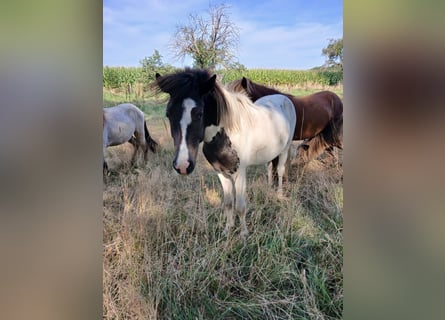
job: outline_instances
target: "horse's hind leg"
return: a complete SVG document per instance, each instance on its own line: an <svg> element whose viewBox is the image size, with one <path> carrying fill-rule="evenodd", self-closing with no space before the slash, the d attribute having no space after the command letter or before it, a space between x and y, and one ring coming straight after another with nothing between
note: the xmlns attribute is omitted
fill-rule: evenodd
<svg viewBox="0 0 445 320"><path fill-rule="evenodd" d="M288 159L289 151L289 146L279 155L278 160L277 168L278 180L278 188L277 193L279 198L283 197L283 189L282 184L283 186L283 177L286 171L287 159Z"/></svg>
<svg viewBox="0 0 445 320"><path fill-rule="evenodd" d="M104 133L103 138L103 175L104 177L108 175L109 171L107 163L105 159L106 155L106 145L107 137Z"/></svg>
<svg viewBox="0 0 445 320"><path fill-rule="evenodd" d="M135 132L135 136L139 147L141 147L143 152L144 157L144 161L146 161L148 157L148 146L143 130L142 132Z"/></svg>
<svg viewBox="0 0 445 320"><path fill-rule="evenodd" d="M133 141L133 143L134 149L131 162L132 165L135 165L136 161L137 153L139 148L141 147L144 153L144 160L146 160L147 146L145 142L143 132L142 134L138 132L134 132L134 137L135 138L129 139Z"/></svg>
<svg viewBox="0 0 445 320"><path fill-rule="evenodd" d="M273 161L269 161L271 162L267 163L267 172L268 182L268 186L271 187L273 186L273 172L274 170Z"/></svg>
<svg viewBox="0 0 445 320"><path fill-rule="evenodd" d="M149 148L146 142L143 146L142 144L142 148L144 156L144 161L147 161L148 155L148 150Z"/></svg>
<svg viewBox="0 0 445 320"><path fill-rule="evenodd" d="M131 165L134 166L136 162L137 151L138 151L139 146L140 145L136 144L135 143L134 148L133 154L131 160Z"/></svg>

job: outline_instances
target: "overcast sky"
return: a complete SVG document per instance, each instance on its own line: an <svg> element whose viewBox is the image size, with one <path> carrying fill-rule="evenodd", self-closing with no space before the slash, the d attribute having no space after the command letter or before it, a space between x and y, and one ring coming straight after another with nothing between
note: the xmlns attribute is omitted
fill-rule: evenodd
<svg viewBox="0 0 445 320"><path fill-rule="evenodd" d="M288 69L309 69L323 64L326 58L320 54L330 38L337 39L343 37L343 2L339 0L239 0L216 1L202 0L103 0L103 64L109 66L140 66L140 60L153 54L156 48L162 56L162 61L178 67L191 66L193 60L176 61L167 46L178 24L187 24L189 13L206 15L210 4L228 4L231 21L241 29L237 54L239 62L249 68Z"/></svg>

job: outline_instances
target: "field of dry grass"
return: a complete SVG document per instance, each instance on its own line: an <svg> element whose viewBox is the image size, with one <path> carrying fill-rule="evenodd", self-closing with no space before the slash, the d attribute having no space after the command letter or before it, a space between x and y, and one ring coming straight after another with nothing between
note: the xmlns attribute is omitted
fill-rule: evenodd
<svg viewBox="0 0 445 320"><path fill-rule="evenodd" d="M188 177L179 176L172 168L173 148L163 102L149 97L143 97L137 101L126 100L137 104L147 115L147 122L152 136L162 145L159 153L150 155L146 164L140 159L137 167L129 167L132 146L128 144L109 148L107 158L111 172L104 183L103 198L103 312L105 319L341 319L343 307L343 221L342 152L339 153L339 164L333 163L330 158L316 160L303 168L295 164L291 168L285 188L286 199L278 199L274 191L268 188L265 166L255 166L248 169L247 198L247 223L250 234L246 244L241 241L238 228L227 237L222 234L225 223L221 207L222 190L216 175L206 161L201 151L195 171ZM104 93L104 105L118 104L126 97Z"/></svg>

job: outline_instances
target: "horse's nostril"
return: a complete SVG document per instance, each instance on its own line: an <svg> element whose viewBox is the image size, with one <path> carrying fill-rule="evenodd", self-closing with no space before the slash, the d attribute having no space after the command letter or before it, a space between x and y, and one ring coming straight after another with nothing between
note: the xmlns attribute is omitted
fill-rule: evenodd
<svg viewBox="0 0 445 320"><path fill-rule="evenodd" d="M189 174L191 172L190 167L190 162L188 161L186 161L178 163L175 161L174 160L173 165L174 169L179 173L183 175ZM192 169L193 171L193 168Z"/></svg>
<svg viewBox="0 0 445 320"><path fill-rule="evenodd" d="M187 174L191 174L189 173L193 172L195 165L196 164L192 161L189 161L189 164L187 168Z"/></svg>

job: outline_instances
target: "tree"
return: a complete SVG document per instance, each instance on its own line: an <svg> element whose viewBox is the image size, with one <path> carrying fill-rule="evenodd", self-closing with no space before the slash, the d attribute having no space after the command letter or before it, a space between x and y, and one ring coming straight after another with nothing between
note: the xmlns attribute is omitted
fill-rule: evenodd
<svg viewBox="0 0 445 320"><path fill-rule="evenodd" d="M322 54L327 57L327 59L325 63L326 66L331 67L340 67L341 70L343 70L343 40L342 38L340 39L329 39L329 43L327 47L322 49Z"/></svg>
<svg viewBox="0 0 445 320"><path fill-rule="evenodd" d="M220 5L210 6L207 12L209 16L207 19L202 16L195 14L189 14L188 24L177 26L175 33L170 43L169 47L177 59L183 59L187 56L191 56L194 61L194 67L203 68L215 69L216 66L221 65L227 67L235 61L235 56L234 52L237 47L239 39L239 30L230 19L228 10L229 6L222 4Z"/></svg>
<svg viewBox="0 0 445 320"><path fill-rule="evenodd" d="M140 62L142 67L143 79L148 82L155 80L155 76L156 72L167 73L173 70L174 68L173 66L166 64L162 63L162 56L159 51L155 49L153 55L143 58Z"/></svg>
<svg viewBox="0 0 445 320"><path fill-rule="evenodd" d="M155 49L153 55L149 57L146 57L140 61L140 65L141 64L143 69L148 68L152 68L161 67L163 63L162 62L162 57L158 51L158 50Z"/></svg>

